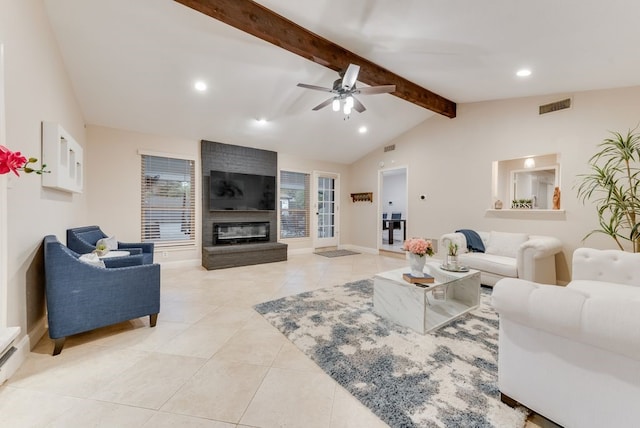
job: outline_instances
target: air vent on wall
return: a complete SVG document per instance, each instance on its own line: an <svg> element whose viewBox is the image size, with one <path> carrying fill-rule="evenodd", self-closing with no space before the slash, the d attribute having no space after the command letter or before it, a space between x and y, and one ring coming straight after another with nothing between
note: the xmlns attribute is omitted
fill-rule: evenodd
<svg viewBox="0 0 640 428"><path fill-rule="evenodd" d="M567 99L539 106L539 113L540 115L557 111L570 108L571 106L571 98L567 98Z"/></svg>
<svg viewBox="0 0 640 428"><path fill-rule="evenodd" d="M395 144L391 144L393 145L385 146L384 148L384 152L387 152L395 150Z"/></svg>

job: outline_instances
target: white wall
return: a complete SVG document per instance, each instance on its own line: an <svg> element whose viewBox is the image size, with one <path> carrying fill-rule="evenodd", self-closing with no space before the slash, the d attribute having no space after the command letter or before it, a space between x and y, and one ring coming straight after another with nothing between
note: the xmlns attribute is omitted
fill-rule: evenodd
<svg viewBox="0 0 640 428"><path fill-rule="evenodd" d="M141 238L141 158L139 150L167 156L186 156L196 160L196 219L200 219L201 206L200 141L187 139L158 136L91 125L87 129L88 148L85 153L87 169L88 207L87 225L94 224L99 225L104 232L110 235L115 235L118 240L128 242L139 242ZM201 226L199 220L196 224L196 245L188 248L170 249L156 252L154 261L160 263L189 260L201 260Z"/></svg>
<svg viewBox="0 0 640 428"><path fill-rule="evenodd" d="M12 150L21 151L24 155L41 158L41 121L59 122L83 147L85 140L83 117L75 98L41 0L0 0L0 41L4 43L5 59L6 144ZM9 178L8 206L0 208L7 211L8 226L7 291L7 325L22 327L21 337L27 332L32 333L34 342L44 331L44 290L41 245L43 237L48 234L54 234L63 240L66 228L81 222L86 216L86 198L84 194L76 195L41 187L40 176L23 174L20 178Z"/></svg>
<svg viewBox="0 0 640 428"><path fill-rule="evenodd" d="M595 151L598 143L609 136L608 130L625 132L640 122L640 87L618 89L467 104L459 104L457 119L435 116L391 142L397 146L395 151L385 153L380 148L351 165L351 186L359 186L376 182L379 162L409 165L408 235L436 237L458 228L483 230L520 231L557 236L564 243L564 253L557 261L560 281L568 281L571 256L575 248L582 246L613 249L613 242L604 237L594 237L583 243L582 238L598 225L594 206L584 206L577 200L574 186L577 175L588 172L587 161ZM499 217L485 211L493 205L491 190L492 161L549 153L560 153L562 191L561 204L567 215L554 218L527 219ZM376 248L374 232L379 225L375 206L361 206L353 226L352 243L359 246ZM539 105L567 97L572 95L573 105L571 109L540 116L537 111ZM418 201L419 194L427 194L426 202Z"/></svg>

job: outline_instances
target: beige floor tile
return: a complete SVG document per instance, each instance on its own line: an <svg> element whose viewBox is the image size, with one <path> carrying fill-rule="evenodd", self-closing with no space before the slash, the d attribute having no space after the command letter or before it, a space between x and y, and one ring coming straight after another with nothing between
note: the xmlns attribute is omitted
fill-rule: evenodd
<svg viewBox="0 0 640 428"><path fill-rule="evenodd" d="M271 366L281 348L287 340L284 336L275 329L272 330L243 328L233 335L216 354L216 358L227 360L260 365Z"/></svg>
<svg viewBox="0 0 640 428"><path fill-rule="evenodd" d="M284 427L327 428L329 423L335 388L335 383L323 373L287 370L272 367L267 375L239 423L254 426L259 426L263 428Z"/></svg>
<svg viewBox="0 0 640 428"><path fill-rule="evenodd" d="M237 423L266 375L269 367L241 363L232 361L219 360L214 357L210 360L162 407L161 411L206 418L233 423Z"/></svg>
<svg viewBox="0 0 640 428"><path fill-rule="evenodd" d="M156 412L154 416L142 427L145 428L236 428L235 424L228 423L207 419L162 412Z"/></svg>
<svg viewBox="0 0 640 428"><path fill-rule="evenodd" d="M29 389L16 388L5 386L0 387L0 426L11 427L43 427L74 407L84 400L65 396L58 394L52 394Z"/></svg>
<svg viewBox="0 0 640 428"><path fill-rule="evenodd" d="M61 354L54 357L49 354L41 354L31 353L25 362L9 381L9 385L21 388L29 388L44 392L54 393L83 398L88 398L112 379L119 376L129 368L146 357L146 353L135 350L108 348L88 345L63 350Z"/></svg>
<svg viewBox="0 0 640 428"><path fill-rule="evenodd" d="M209 314L215 311L219 307L207 304L191 303L167 299L163 298L161 302L161 311L159 315L159 321L192 324L196 323Z"/></svg>
<svg viewBox="0 0 640 428"><path fill-rule="evenodd" d="M363 427L372 428L385 428L389 426L382 421L370 410L343 388L337 385L332 411L330 428L359 428Z"/></svg>
<svg viewBox="0 0 640 428"><path fill-rule="evenodd" d="M238 330L234 328L204 326L194 325L187 329L160 348L158 352L169 354L195 357L208 359L221 349L225 344Z"/></svg>
<svg viewBox="0 0 640 428"><path fill-rule="evenodd" d="M220 327L234 329L238 330L246 325L249 320L256 313L253 309L244 307L234 306L221 306L206 316L196 323L197 326L204 326L212 328L216 328Z"/></svg>
<svg viewBox="0 0 640 428"><path fill-rule="evenodd" d="M47 428L89 427L101 428L124 427L141 427L156 413L152 410L97 401L89 400L82 400L82 402L65 412L54 420Z"/></svg>
<svg viewBox="0 0 640 428"><path fill-rule="evenodd" d="M158 318L157 325L152 328L148 326L140 327L119 332L115 334L109 334L102 337L93 336L91 339L88 332L84 343L108 347L115 347L135 349L143 351L154 351L161 348L167 343L187 329L189 324L170 322L164 320L161 313Z"/></svg>
<svg viewBox="0 0 640 428"><path fill-rule="evenodd" d="M322 369L313 361L308 357L293 344L287 341L282 347L276 357L271 367L293 370L299 370L323 373Z"/></svg>
<svg viewBox="0 0 640 428"><path fill-rule="evenodd" d="M143 359L120 374L94 394L91 398L110 402L154 409L158 409L186 382L204 365L206 360L198 358L150 353Z"/></svg>

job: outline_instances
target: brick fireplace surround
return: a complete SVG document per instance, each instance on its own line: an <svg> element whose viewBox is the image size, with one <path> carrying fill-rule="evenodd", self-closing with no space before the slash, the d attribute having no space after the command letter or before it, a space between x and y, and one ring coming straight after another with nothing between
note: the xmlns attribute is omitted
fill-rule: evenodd
<svg viewBox="0 0 640 428"><path fill-rule="evenodd" d="M239 173L245 173L277 176L277 153L275 152L202 140L201 144L202 174L202 266L210 270L281 261L287 260L287 244L277 242L277 211L209 211L209 179L211 170ZM255 231L266 229L266 236L252 236L263 234ZM265 226L256 230L257 223ZM221 238L220 229L223 233Z"/></svg>

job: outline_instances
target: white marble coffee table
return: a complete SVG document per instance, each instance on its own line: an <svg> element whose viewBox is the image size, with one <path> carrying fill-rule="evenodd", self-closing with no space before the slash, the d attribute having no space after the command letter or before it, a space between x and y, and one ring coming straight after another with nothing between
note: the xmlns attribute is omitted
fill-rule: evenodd
<svg viewBox="0 0 640 428"><path fill-rule="evenodd" d="M470 270L466 272L452 272L441 269L438 262L430 262L425 265L424 271L435 278L435 282L424 287L406 282L402 277L403 273L411 272L408 267L380 273L374 276L374 292L373 297L374 311L378 314L404 326L408 327L419 333L424 334L448 323L454 319L478 307L480 302L480 272L476 270Z"/></svg>

